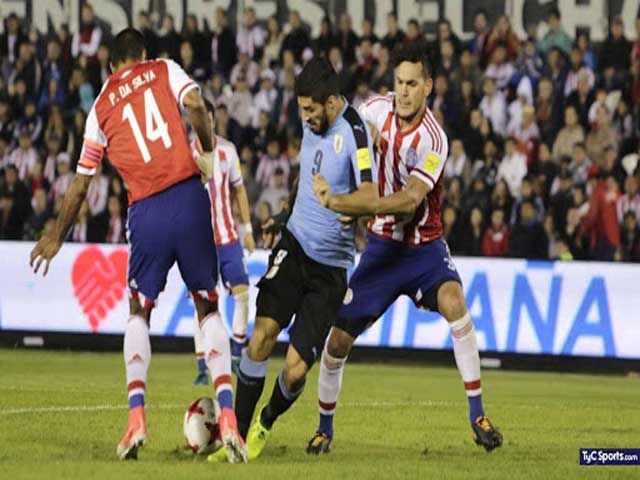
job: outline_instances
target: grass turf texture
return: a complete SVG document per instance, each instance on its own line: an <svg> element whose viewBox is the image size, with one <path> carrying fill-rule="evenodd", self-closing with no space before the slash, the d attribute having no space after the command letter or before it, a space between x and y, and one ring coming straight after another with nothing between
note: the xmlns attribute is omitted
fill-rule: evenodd
<svg viewBox="0 0 640 480"><path fill-rule="evenodd" d="M182 418L189 403L199 396L213 396L211 388L191 386L196 370L193 355L153 355L147 390L149 444L140 451L139 461L119 462L114 450L125 430L127 418L124 371L121 354L0 350L0 477L9 479L32 478L166 478L175 479L214 478L280 479L385 478L489 479L502 478L640 478L640 467L617 466L579 467L578 451L579 447L640 447L638 399L640 395L640 380L620 377L492 371L483 371L485 407L492 421L501 428L506 440L502 448L488 454L472 442L464 391L456 369L378 364L348 364L335 422L336 432L331 454L319 457L305 455L304 448L317 427L317 365L310 375L306 391L289 412L279 419L262 458L247 465L213 465L183 449ZM260 407L269 396L282 359L272 359Z"/></svg>

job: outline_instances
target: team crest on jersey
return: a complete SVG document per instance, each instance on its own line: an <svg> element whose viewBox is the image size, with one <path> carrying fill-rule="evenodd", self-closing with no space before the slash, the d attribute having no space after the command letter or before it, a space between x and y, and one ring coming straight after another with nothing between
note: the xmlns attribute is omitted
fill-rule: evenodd
<svg viewBox="0 0 640 480"><path fill-rule="evenodd" d="M417 153L415 148L411 147L407 150L405 157L406 157L405 163L406 162L407 167L411 169L416 165L417 161Z"/></svg>
<svg viewBox="0 0 640 480"><path fill-rule="evenodd" d="M343 146L344 139L342 135L337 133L334 137L334 149L337 154L341 153Z"/></svg>

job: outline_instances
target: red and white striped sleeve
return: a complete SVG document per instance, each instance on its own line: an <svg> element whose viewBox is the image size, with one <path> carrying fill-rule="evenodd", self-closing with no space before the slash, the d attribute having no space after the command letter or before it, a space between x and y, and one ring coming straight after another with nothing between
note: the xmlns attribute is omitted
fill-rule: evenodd
<svg viewBox="0 0 640 480"><path fill-rule="evenodd" d="M107 139L99 124L94 104L86 120L83 144L77 168L77 173L88 175L94 175L103 157L104 149L107 145Z"/></svg>
<svg viewBox="0 0 640 480"><path fill-rule="evenodd" d="M243 179L240 167L239 157L235 146L231 144L227 149L227 157L229 164L229 181L233 187L238 187L243 185Z"/></svg>
<svg viewBox="0 0 640 480"><path fill-rule="evenodd" d="M425 116L420 127L425 134L418 147L417 154L417 161L416 165L411 172L411 175L416 177L429 185L430 189L433 189L443 172L448 155L448 142L446 134L436 121L431 112L427 109Z"/></svg>
<svg viewBox="0 0 640 480"><path fill-rule="evenodd" d="M197 83L175 62L169 59L163 59L162 61L167 65L169 82L173 95L180 106L184 106L183 104L184 96L190 91L195 88L200 89Z"/></svg>

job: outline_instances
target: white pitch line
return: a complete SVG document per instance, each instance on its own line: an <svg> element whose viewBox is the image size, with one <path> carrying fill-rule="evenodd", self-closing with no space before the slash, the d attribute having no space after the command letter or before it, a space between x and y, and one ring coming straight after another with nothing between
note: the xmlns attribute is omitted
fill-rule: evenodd
<svg viewBox="0 0 640 480"><path fill-rule="evenodd" d="M116 405L113 404L109 405L90 405L44 407L24 408L16 408L0 409L0 415L10 415L40 413L70 413L104 411L116 411L125 410L129 407L125 404ZM461 402L435 401L402 401L398 402L388 401L374 401L372 402L345 402L340 404L341 407L391 408L406 407L459 407L465 405ZM149 409L179 409L186 408L186 403L184 404L150 404L145 407Z"/></svg>

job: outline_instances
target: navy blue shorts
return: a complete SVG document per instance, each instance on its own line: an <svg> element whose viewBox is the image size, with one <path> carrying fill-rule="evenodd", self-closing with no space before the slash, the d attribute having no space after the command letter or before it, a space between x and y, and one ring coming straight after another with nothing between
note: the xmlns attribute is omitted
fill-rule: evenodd
<svg viewBox="0 0 640 480"><path fill-rule="evenodd" d="M217 252L219 259L219 270L224 286L230 289L239 285L248 285L249 281L247 267L242 247L238 241L234 241L225 245L217 246Z"/></svg>
<svg viewBox="0 0 640 480"><path fill-rule="evenodd" d="M209 298L215 298L215 289L217 282L217 260L210 213L211 209L209 197L198 177L191 177L161 192L137 202L129 208L127 227L130 250L128 284L131 291L143 294L147 300L155 301L165 285L167 275L173 264L177 261L180 273L189 291L208 294Z"/></svg>
<svg viewBox="0 0 640 480"><path fill-rule="evenodd" d="M462 282L450 256L448 246L443 238L418 246L411 246L369 235L368 242L357 267L350 279L349 286L336 326L355 337L359 335L375 322L400 295L408 295L419 308L438 311L437 300L437 291L442 284L448 281Z"/></svg>

